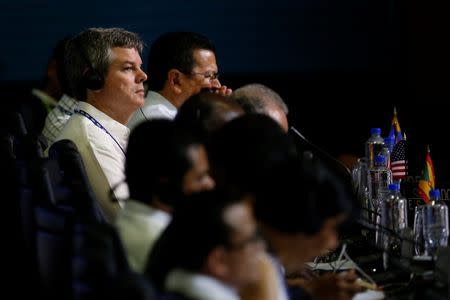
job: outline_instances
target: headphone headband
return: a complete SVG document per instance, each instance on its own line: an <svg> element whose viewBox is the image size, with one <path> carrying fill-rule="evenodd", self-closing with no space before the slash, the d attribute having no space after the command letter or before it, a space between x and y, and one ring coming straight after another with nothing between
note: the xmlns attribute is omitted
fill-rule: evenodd
<svg viewBox="0 0 450 300"><path fill-rule="evenodd" d="M98 90L102 88L104 84L104 82L103 78L100 74L93 66L83 46L80 41L76 38L74 38L74 43L81 57L84 61L86 64L88 68L83 74L81 80L84 87L90 90Z"/></svg>

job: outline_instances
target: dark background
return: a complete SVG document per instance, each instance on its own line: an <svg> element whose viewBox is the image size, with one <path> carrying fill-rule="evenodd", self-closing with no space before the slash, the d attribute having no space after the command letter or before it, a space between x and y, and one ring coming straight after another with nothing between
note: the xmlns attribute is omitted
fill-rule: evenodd
<svg viewBox="0 0 450 300"><path fill-rule="evenodd" d="M257 82L265 84L279 92L290 107L290 122L312 141L333 154L350 153L361 157L371 127L381 127L384 135L388 133L394 105L397 107L400 124L408 136L410 175L418 175L424 164L426 145L430 144L438 185L447 188L450 181L450 162L447 151L450 128L447 121L446 102L449 98L449 13L447 1L425 0L362 0L334 1L330 0L272 1L84 1L46 1L0 0L0 89L4 106L21 98L33 86L37 86L43 75L48 57L57 40L68 34L74 34L89 27L122 27L140 34L149 46L160 33L173 30L188 30L200 32L211 38L216 45L222 84L235 88L247 83ZM145 66L148 46L143 56Z"/></svg>

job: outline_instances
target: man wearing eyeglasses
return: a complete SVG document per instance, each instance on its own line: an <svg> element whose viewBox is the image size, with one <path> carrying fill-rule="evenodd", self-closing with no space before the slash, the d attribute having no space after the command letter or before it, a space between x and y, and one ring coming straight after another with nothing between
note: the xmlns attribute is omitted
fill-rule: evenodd
<svg viewBox="0 0 450 300"><path fill-rule="evenodd" d="M141 122L146 120L158 118L173 119L176 114L178 109L187 99L203 90L210 90L220 94L227 95L231 94L232 90L221 84L218 78L218 69L215 54L215 48L211 41L206 37L196 33L190 32L170 32L162 35L155 40L152 45L150 50L148 64L148 92L145 99L144 107L136 111L128 123L128 127L132 129Z"/></svg>
<svg viewBox="0 0 450 300"><path fill-rule="evenodd" d="M155 245L149 257L146 273L159 291L164 291L161 299L170 300L239 300L238 291L250 284L256 283L261 278L260 267L260 261L266 254L265 245L258 233L250 197L223 190L213 190L192 195L175 208L172 220Z"/></svg>

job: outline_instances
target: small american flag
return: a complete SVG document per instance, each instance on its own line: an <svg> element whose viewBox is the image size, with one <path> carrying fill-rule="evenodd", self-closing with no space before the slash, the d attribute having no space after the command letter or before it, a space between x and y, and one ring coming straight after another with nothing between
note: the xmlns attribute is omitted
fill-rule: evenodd
<svg viewBox="0 0 450 300"><path fill-rule="evenodd" d="M407 170L406 147L406 140L399 140L395 145L391 154L391 163L390 167L392 172L393 180L396 181L401 179L405 179L407 174Z"/></svg>

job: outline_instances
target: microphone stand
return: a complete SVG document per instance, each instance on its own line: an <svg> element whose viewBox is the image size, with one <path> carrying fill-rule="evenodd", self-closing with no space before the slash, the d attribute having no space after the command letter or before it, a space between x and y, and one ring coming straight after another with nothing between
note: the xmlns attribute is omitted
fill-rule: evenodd
<svg viewBox="0 0 450 300"><path fill-rule="evenodd" d="M343 163L337 159L335 158L326 151L321 148L315 144L311 142L305 137L293 126L290 127L290 128L292 132L293 132L315 150L319 152L323 155L329 160L330 160L345 170L346 173L350 176L351 176L351 172L349 168Z"/></svg>

